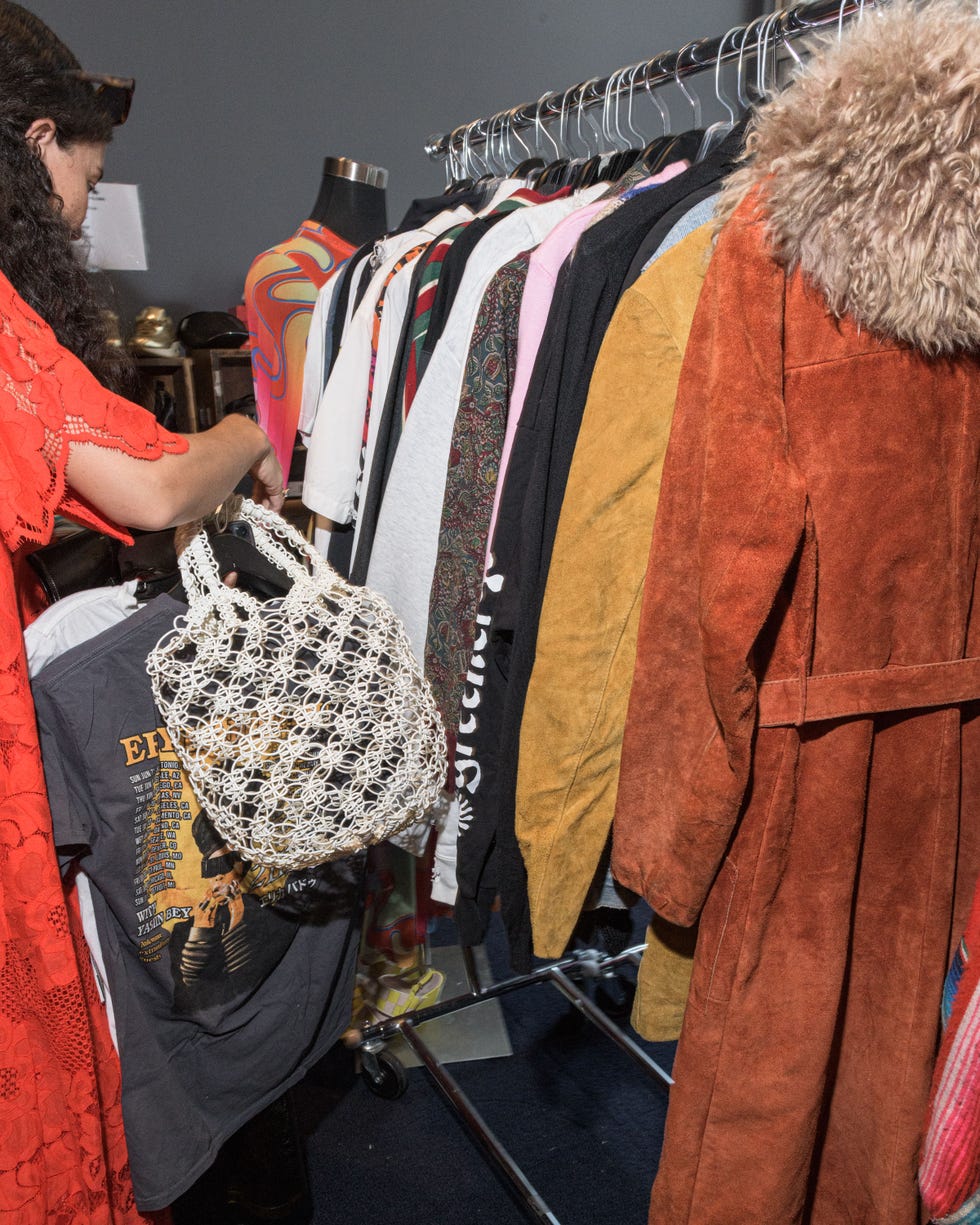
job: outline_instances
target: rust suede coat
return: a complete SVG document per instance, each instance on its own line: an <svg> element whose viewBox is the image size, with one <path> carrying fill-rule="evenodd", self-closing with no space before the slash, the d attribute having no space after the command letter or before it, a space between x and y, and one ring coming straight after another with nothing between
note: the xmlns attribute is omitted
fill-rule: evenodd
<svg viewBox="0 0 980 1225"><path fill-rule="evenodd" d="M967 353L935 357L834 314L807 272L776 259L756 188L722 230L698 307L682 372L646 583L614 826L614 874L673 923L701 925L650 1221L656 1225L793 1225L908 1225L920 1218L914 1173L950 947L962 927L980 864L980 702L980 624L977 586L980 482L980 364Z"/></svg>
<svg viewBox="0 0 980 1225"><path fill-rule="evenodd" d="M846 319L837 324L799 272L788 277L766 252L760 227L736 215L720 239L695 321L676 409L641 617L638 657L624 744L615 831L614 872L671 922L702 925L651 1221L664 1225L798 1221L808 1196L817 1196L813 1222L896 1225L917 1220L915 1168L949 948L976 880L980 806L980 705L916 709L917 674L899 674L892 695L901 709L790 726L759 727L759 682L853 673L836 685L841 710L860 702L864 673L980 656L980 617L976 595L980 450L980 369L973 359L930 361L904 345L876 340ZM804 690L797 685L785 710L798 719Z"/></svg>

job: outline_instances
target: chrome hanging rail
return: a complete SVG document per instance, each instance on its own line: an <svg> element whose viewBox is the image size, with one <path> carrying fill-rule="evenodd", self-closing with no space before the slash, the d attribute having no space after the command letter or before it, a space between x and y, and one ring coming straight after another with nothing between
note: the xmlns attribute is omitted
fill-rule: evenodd
<svg viewBox="0 0 980 1225"><path fill-rule="evenodd" d="M449 133L428 138L424 150L433 161L447 157L455 150L488 143L492 133L506 130L509 136L534 127L538 129L550 119L604 105L635 92L639 86L649 90L672 83L679 85L683 78L749 54L761 58L790 41L835 25L839 26L865 9L875 7L874 0L816 0L762 16L719 37L697 40L676 51L671 51L615 72L606 77L583 82L562 91L544 94L541 99L459 125Z"/></svg>

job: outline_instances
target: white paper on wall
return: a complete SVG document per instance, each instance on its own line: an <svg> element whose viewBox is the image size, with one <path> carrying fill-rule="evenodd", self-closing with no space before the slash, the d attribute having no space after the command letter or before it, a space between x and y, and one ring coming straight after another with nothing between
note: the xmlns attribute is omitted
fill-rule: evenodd
<svg viewBox="0 0 980 1225"><path fill-rule="evenodd" d="M147 271L148 266L138 184L101 183L90 196L87 216L83 226L83 234L89 245L87 265L90 269L110 270Z"/></svg>

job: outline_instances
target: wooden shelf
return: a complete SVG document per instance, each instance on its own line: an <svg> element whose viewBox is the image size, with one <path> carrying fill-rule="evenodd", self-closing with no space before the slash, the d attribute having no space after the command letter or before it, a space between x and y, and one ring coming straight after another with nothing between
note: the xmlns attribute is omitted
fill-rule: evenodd
<svg viewBox="0 0 980 1225"><path fill-rule="evenodd" d="M232 349L204 349L193 351L192 357L194 393L198 409L199 428L204 429L215 424L223 418L227 405L243 397L254 394L250 350Z"/></svg>
<svg viewBox="0 0 980 1225"><path fill-rule="evenodd" d="M177 431L184 433L196 433L199 427L191 358L186 357L140 356L136 360L144 389L144 404L152 410L155 386L158 382L163 385L164 390L172 396L176 405Z"/></svg>

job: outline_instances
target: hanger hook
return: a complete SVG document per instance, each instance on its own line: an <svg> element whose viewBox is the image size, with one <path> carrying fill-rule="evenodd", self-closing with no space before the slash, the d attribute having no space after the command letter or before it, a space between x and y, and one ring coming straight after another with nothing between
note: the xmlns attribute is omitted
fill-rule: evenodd
<svg viewBox="0 0 980 1225"><path fill-rule="evenodd" d="M633 112L637 77L645 65L637 63L630 71L629 85L627 99L627 128L630 134L630 142L641 145L645 142L642 135L633 124Z"/></svg>
<svg viewBox="0 0 980 1225"><path fill-rule="evenodd" d="M786 44L781 10L775 10L773 14L767 30L767 38L769 45L769 50L767 56L771 65L771 92L775 92L780 88L779 67L779 52L780 46Z"/></svg>
<svg viewBox="0 0 980 1225"><path fill-rule="evenodd" d="M481 157L485 166L485 173L495 177L497 173L495 154L493 144L497 117L495 113L485 120L485 135ZM479 135L479 126L476 130L475 135Z"/></svg>
<svg viewBox="0 0 980 1225"><path fill-rule="evenodd" d="M601 122L602 141L604 145L612 145L614 141L611 124L611 107L615 75L610 73L604 89Z"/></svg>
<svg viewBox="0 0 980 1225"><path fill-rule="evenodd" d="M586 86L584 82L575 87L578 92L576 104L576 135L577 139L581 145L586 143L582 133L582 109L584 94Z"/></svg>
<svg viewBox="0 0 980 1225"><path fill-rule="evenodd" d="M490 173L496 177L502 175L503 155L503 126L499 110L495 115L490 115L490 125L486 134L486 150L490 157Z"/></svg>
<svg viewBox="0 0 980 1225"><path fill-rule="evenodd" d="M672 123L667 106L651 84L650 79L651 72L656 71L658 75L667 70L663 66L663 56L647 62L644 69L644 83L648 95L660 114L663 126L663 135L665 136L671 131Z"/></svg>
<svg viewBox="0 0 980 1225"><path fill-rule="evenodd" d="M745 91L747 79L744 67L744 56L752 35L753 28L758 24L759 19L757 17L742 27L742 36L739 46L737 65L737 72L736 91L739 102L743 110L750 110L753 104L752 100Z"/></svg>
<svg viewBox="0 0 980 1225"><path fill-rule="evenodd" d="M472 147L472 133L473 123L465 124L461 140L461 153L466 174L473 177L478 177L473 174L475 167L475 153Z"/></svg>
<svg viewBox="0 0 980 1225"><path fill-rule="evenodd" d="M793 46L793 35L789 29L788 20L791 10L784 10L780 13L778 25L780 41L788 53L794 60L798 71L804 70L804 62Z"/></svg>
<svg viewBox="0 0 980 1225"><path fill-rule="evenodd" d="M733 41L732 46L734 50L734 36L742 27L734 26L724 34L719 45L715 67L715 92L718 100L728 113L730 122L733 126L736 122L735 110L728 95L722 88L722 75L721 70L726 43L731 37Z"/></svg>
<svg viewBox="0 0 980 1225"><path fill-rule="evenodd" d="M847 7L851 0L841 0L838 15L838 41L840 42L843 36L844 18ZM859 22L863 18L864 0L859 0L858 9L858 18ZM980 12L980 3L978 3L978 12Z"/></svg>
<svg viewBox="0 0 980 1225"><path fill-rule="evenodd" d="M559 141L563 157L571 157L572 149L568 139L568 123L571 107L572 88L565 90L561 97L559 113Z"/></svg>
<svg viewBox="0 0 980 1225"><path fill-rule="evenodd" d="M464 176L470 174L471 161L470 152L470 146L469 125L462 125L463 129L460 141L460 156L464 170Z"/></svg>
<svg viewBox="0 0 980 1225"><path fill-rule="evenodd" d="M608 145L616 150L627 147L621 143L623 138L619 123L619 103L618 92L622 77L622 70L610 75L607 79L604 95L602 127L603 138Z"/></svg>
<svg viewBox="0 0 980 1225"><path fill-rule="evenodd" d="M497 169L498 176L506 176L508 169L509 148L505 146L505 139L507 135L507 118L506 113L497 113L495 127L497 134L497 144L493 154Z"/></svg>
<svg viewBox="0 0 980 1225"><path fill-rule="evenodd" d="M592 151L591 144L587 137L583 133L582 128L585 106L585 97L591 82L584 82L580 85L576 113L576 132L579 140L585 148L585 156L590 156Z"/></svg>
<svg viewBox="0 0 980 1225"><path fill-rule="evenodd" d="M542 109L547 101L551 101L553 95L546 92L539 99L535 108L534 121L535 147L540 153L543 149L543 138L547 139L553 147L555 160L559 157L559 151L558 144L545 125L542 119Z"/></svg>
<svg viewBox="0 0 980 1225"><path fill-rule="evenodd" d="M698 40L694 40L681 48L676 54L673 73L675 83L691 106L693 113L693 126L699 129L701 125L701 106L700 99L697 95L690 92L683 82L680 73L683 57L693 48L698 45Z"/></svg>
<svg viewBox="0 0 980 1225"><path fill-rule="evenodd" d="M447 144L446 173L446 184L447 188L453 181L466 177L462 161L462 144L461 127L457 127L450 133ZM454 149L454 143L459 136L460 141L460 150Z"/></svg>
<svg viewBox="0 0 980 1225"><path fill-rule="evenodd" d="M618 72L616 81L614 123L616 138L620 142L620 146L624 151L630 147L631 142L621 129L620 118L622 105L621 96L624 90L627 75L631 69L625 67Z"/></svg>
<svg viewBox="0 0 980 1225"><path fill-rule="evenodd" d="M503 162L508 166L515 164L513 154L513 147L512 142L513 136L510 112L503 114L501 121L500 150Z"/></svg>
<svg viewBox="0 0 980 1225"><path fill-rule="evenodd" d="M588 99L589 92L600 82L601 77L594 77L583 84L579 104L579 119L584 115L593 134L594 150L588 140L585 141L588 155L601 151L603 142L603 131L592 113L591 104L595 99Z"/></svg>
<svg viewBox="0 0 980 1225"><path fill-rule="evenodd" d="M461 129L457 129L459 136L456 154L456 158L459 169L459 177L464 178L468 176L469 170L466 162L464 159L464 140L466 129L466 125L461 125Z"/></svg>
<svg viewBox="0 0 980 1225"><path fill-rule="evenodd" d="M495 152L493 143L495 136L496 115L491 115L486 123L485 138L483 145L481 156L486 167L486 172L493 176L497 173Z"/></svg>
<svg viewBox="0 0 980 1225"><path fill-rule="evenodd" d="M517 117L520 107L516 106L508 112L509 129L512 134L515 141L520 145L523 150L523 157L516 160L520 161L533 155L530 147L520 135L519 127L517 121Z"/></svg>
<svg viewBox="0 0 980 1225"><path fill-rule="evenodd" d="M498 167L498 172L502 175L506 176L511 157L511 139L509 129L508 117L506 112L498 112L496 117L497 145L495 152L495 157Z"/></svg>
<svg viewBox="0 0 980 1225"><path fill-rule="evenodd" d="M779 15L777 12L763 16L761 20L756 38L756 89L761 99L766 100L770 95L770 91L766 85L766 73L770 44L770 34ZM775 77L775 65L773 75Z"/></svg>

